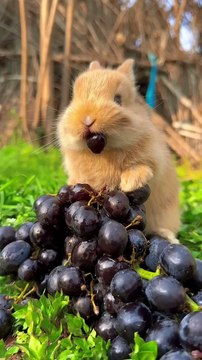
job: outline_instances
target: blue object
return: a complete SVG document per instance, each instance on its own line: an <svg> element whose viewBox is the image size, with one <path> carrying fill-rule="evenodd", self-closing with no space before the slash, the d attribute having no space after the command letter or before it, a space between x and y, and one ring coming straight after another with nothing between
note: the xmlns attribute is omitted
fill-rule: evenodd
<svg viewBox="0 0 202 360"><path fill-rule="evenodd" d="M157 70L157 58L154 54L150 53L148 55L149 60L151 64L150 79L146 94L146 102L151 108L155 108L156 104L156 88Z"/></svg>

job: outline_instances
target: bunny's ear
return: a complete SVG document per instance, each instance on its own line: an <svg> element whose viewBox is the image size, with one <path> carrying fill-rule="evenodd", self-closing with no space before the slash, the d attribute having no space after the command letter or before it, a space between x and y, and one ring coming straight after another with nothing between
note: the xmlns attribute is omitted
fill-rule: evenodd
<svg viewBox="0 0 202 360"><path fill-rule="evenodd" d="M117 69L119 71L123 73L130 78L130 80L134 83L135 80L134 71L133 69L135 61L132 59L128 59L124 61Z"/></svg>
<svg viewBox="0 0 202 360"><path fill-rule="evenodd" d="M99 62L97 61L92 61L90 64L88 69L90 70L94 70L101 69L101 66Z"/></svg>

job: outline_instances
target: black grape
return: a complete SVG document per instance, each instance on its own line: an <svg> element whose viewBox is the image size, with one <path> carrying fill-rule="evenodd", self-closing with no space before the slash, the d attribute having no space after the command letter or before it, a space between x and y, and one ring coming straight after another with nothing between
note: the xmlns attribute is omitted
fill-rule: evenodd
<svg viewBox="0 0 202 360"><path fill-rule="evenodd" d="M88 271L93 270L94 266L96 263L98 258L97 251L97 241L95 240L93 241L83 241L74 247L71 256L71 261L72 265L80 267L80 269Z"/></svg>
<svg viewBox="0 0 202 360"><path fill-rule="evenodd" d="M142 187L130 192L127 192L126 194L128 197L131 205L140 205L144 203L148 198L151 192L150 187L147 185L146 185Z"/></svg>
<svg viewBox="0 0 202 360"><path fill-rule="evenodd" d="M142 283L140 275L133 270L129 269L125 269L117 272L112 279L110 286L110 290L112 294L115 298L117 298L125 303L135 301L137 297L140 293L142 288Z"/></svg>
<svg viewBox="0 0 202 360"><path fill-rule="evenodd" d="M103 252L114 257L117 257L123 254L124 251L127 244L128 239L127 232L124 226L116 221L114 220L110 220L101 227L98 236L98 244Z"/></svg>
<svg viewBox="0 0 202 360"><path fill-rule="evenodd" d="M156 269L158 265L160 256L162 252L170 243L166 240L160 236L156 235L155 235L151 237L149 241L150 243L148 250L148 254L146 256L144 260L144 262L147 268L152 271L156 271Z"/></svg>
<svg viewBox="0 0 202 360"><path fill-rule="evenodd" d="M42 271L43 271L42 265L37 261L39 260L31 259L27 259L19 266L18 271L18 275L19 279L23 280L27 282L35 281L39 280L43 273Z"/></svg>
<svg viewBox="0 0 202 360"><path fill-rule="evenodd" d="M64 267L62 271L60 273L58 277L58 284L59 290L63 290L62 291L65 295L74 296L79 295L84 289L84 281L82 273L80 270L74 267Z"/></svg>
<svg viewBox="0 0 202 360"><path fill-rule="evenodd" d="M143 233L139 230L135 229L132 229L128 230L128 241L127 246L125 250L125 252L127 255L131 255L134 250L135 258L138 258L144 255L145 252L147 247L147 240Z"/></svg>
<svg viewBox="0 0 202 360"><path fill-rule="evenodd" d="M30 243L30 230L33 224L32 222L27 222L23 224L18 228L18 230L16 232L15 236L17 240L23 240L29 243Z"/></svg>
<svg viewBox="0 0 202 360"><path fill-rule="evenodd" d="M130 206L129 205L129 201L127 197L123 192L116 190L109 192L105 198L103 206L107 214L109 214L109 216L116 220L125 218L127 215L129 211Z"/></svg>
<svg viewBox="0 0 202 360"><path fill-rule="evenodd" d="M116 329L116 318L111 315L105 312L95 325L95 329L97 336L100 336L106 341L110 339L111 340L113 339L118 335Z"/></svg>
<svg viewBox="0 0 202 360"><path fill-rule="evenodd" d="M128 342L133 342L134 338L134 333L137 332L141 335L140 336L144 335L146 331L149 327L151 324L151 313L149 309L145 304L141 303L129 303L125 305L118 311L117 316L117 320L116 327L118 334L125 338Z"/></svg>
<svg viewBox="0 0 202 360"><path fill-rule="evenodd" d="M0 257L0 269L1 269L5 270L7 274L14 272L16 272L19 266L24 260L28 258L31 252L31 246L26 242L22 240L17 240L13 242L8 244L2 251Z"/></svg>
<svg viewBox="0 0 202 360"><path fill-rule="evenodd" d="M127 359L129 354L130 354L131 350L129 343L122 337L120 336L118 336L111 341L111 346L108 353L108 359L111 360L122 360Z"/></svg>
<svg viewBox="0 0 202 360"><path fill-rule="evenodd" d="M182 285L177 280L172 277L165 276L161 275L156 277L149 281L145 291L149 303L155 307L159 310L168 311L176 311L185 304L185 295L186 297L185 291Z"/></svg>
<svg viewBox="0 0 202 360"><path fill-rule="evenodd" d="M186 351L182 349L178 349L180 350L173 350L168 352L159 359L162 360L193 360L193 358L191 354L190 354Z"/></svg>
<svg viewBox="0 0 202 360"><path fill-rule="evenodd" d="M167 274L172 276L181 282L184 282L189 279L192 278L196 268L196 263L194 258L188 248L183 245L177 244L171 244L165 248L161 254L159 263L161 267Z"/></svg>
<svg viewBox="0 0 202 360"><path fill-rule="evenodd" d="M90 236L98 231L100 223L99 216L99 214L96 209L91 206L82 206L74 213L72 221L73 232L79 236L85 237Z"/></svg>
<svg viewBox="0 0 202 360"><path fill-rule="evenodd" d="M8 311L4 309L0 309L0 339L5 339L10 333L12 329L13 319L11 315Z"/></svg>
<svg viewBox="0 0 202 360"><path fill-rule="evenodd" d="M146 341L156 341L158 345L158 357L162 356L170 350L172 350L180 346L179 341L178 329L178 325L175 320L167 319L161 319L163 320L159 320L152 325L148 331L146 339Z"/></svg>
<svg viewBox="0 0 202 360"><path fill-rule="evenodd" d="M88 147L92 152L96 154L100 154L103 150L106 144L106 137L102 134L96 133L98 134L93 133L89 136L87 137L86 142Z"/></svg>
<svg viewBox="0 0 202 360"><path fill-rule="evenodd" d="M7 245L12 242L15 241L15 229L11 226L4 226L0 227L0 251Z"/></svg>
<svg viewBox="0 0 202 360"><path fill-rule="evenodd" d="M200 311L192 312L185 316L180 323L179 328L179 332L180 340L184 348L189 351L195 350L202 351L202 312Z"/></svg>

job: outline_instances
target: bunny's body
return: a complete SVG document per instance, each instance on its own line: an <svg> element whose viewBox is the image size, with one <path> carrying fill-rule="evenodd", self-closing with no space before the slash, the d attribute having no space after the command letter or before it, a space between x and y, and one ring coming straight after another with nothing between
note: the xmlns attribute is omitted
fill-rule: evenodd
<svg viewBox="0 0 202 360"><path fill-rule="evenodd" d="M150 114L148 109L134 87L133 64L132 60L126 60L117 70L103 69L96 63L92 63L89 70L81 74L77 79L74 85L73 99L70 105L63 113L58 125L58 136L64 159L64 165L69 177L69 184L87 183L97 190L101 189L106 185L112 189L119 187L124 191L131 191L146 184L151 187L151 195L145 204L147 217L146 233L157 233L166 237L172 242L177 242L175 235L179 228L180 221L178 195L178 184L175 171L168 148L165 143L163 136L151 121ZM90 133L101 133L106 136L107 144L103 151L98 155L91 152L86 144L86 136Z"/></svg>

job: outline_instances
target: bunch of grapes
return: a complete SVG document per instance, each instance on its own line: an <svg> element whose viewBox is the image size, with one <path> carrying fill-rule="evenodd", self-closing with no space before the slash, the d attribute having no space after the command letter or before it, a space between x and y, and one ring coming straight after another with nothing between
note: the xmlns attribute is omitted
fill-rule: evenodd
<svg viewBox="0 0 202 360"><path fill-rule="evenodd" d="M61 291L70 298L70 311L83 317L87 323L94 328L103 339L112 341L108 359L126 359L131 351L131 345L134 341L134 333L138 332L146 341L155 340L158 345L158 358L165 360L184 360L193 359L193 355L200 357L202 352L202 261L194 258L188 249L184 245L172 244L156 234L145 237L144 233L146 219L144 203L151 193L148 185L130 193L124 193L117 189L112 191L105 189L99 192L94 191L88 184L78 184L74 186L63 186L56 195L42 195L34 203L37 221L33 223L28 222L21 225L17 230L9 226L0 227L0 275L11 275L28 283L34 284L34 291L31 297L39 297L43 293L52 295ZM11 299L2 293L0 297L0 338L6 338L12 329Z"/></svg>

